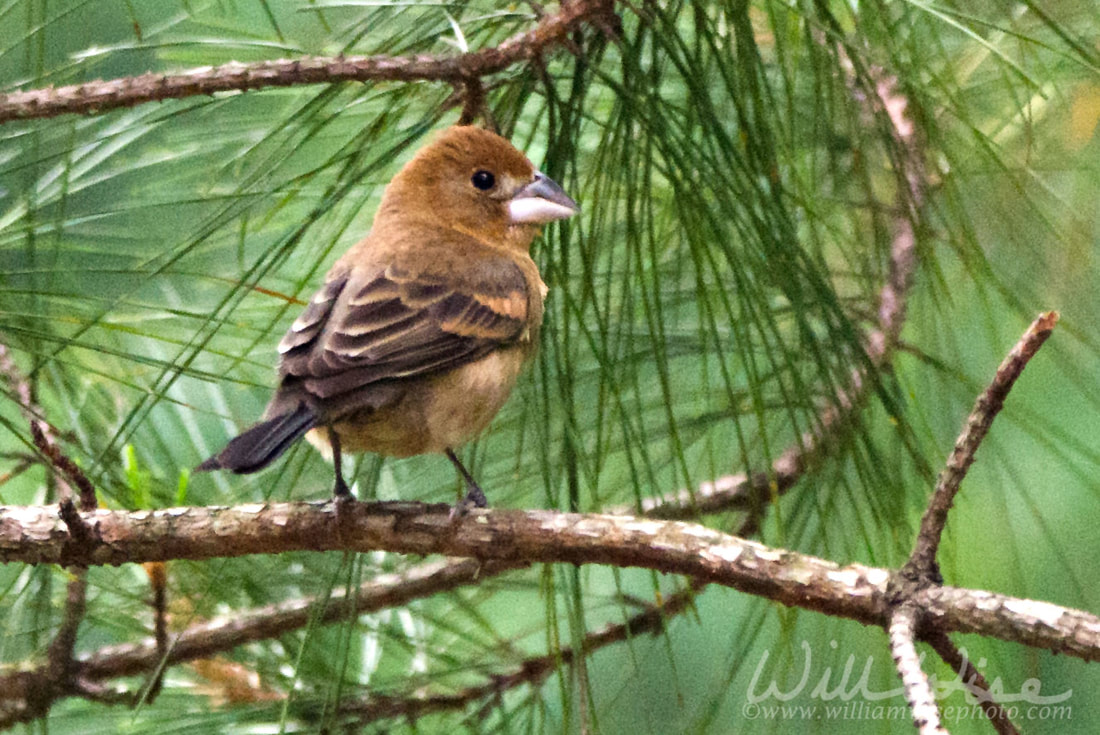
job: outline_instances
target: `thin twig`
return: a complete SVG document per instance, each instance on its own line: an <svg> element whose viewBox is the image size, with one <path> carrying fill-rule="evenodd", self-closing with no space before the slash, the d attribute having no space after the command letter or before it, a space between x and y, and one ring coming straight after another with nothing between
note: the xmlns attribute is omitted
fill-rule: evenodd
<svg viewBox="0 0 1100 735"><path fill-rule="evenodd" d="M66 479L76 485L79 491L77 495L81 510L87 511L96 508L97 502L94 486L77 464L60 450L53 438L44 429L44 422L32 418L30 425L31 436L36 447L49 461L51 466L57 471L61 493L61 502L71 501L73 493Z"/></svg>
<svg viewBox="0 0 1100 735"><path fill-rule="evenodd" d="M154 614L154 640L156 654L159 660L152 672L151 678L145 686L141 700L148 703L153 702L162 690L164 675L168 665L169 645L167 610L167 564L163 562L154 562L143 565L147 575L153 595L151 602Z"/></svg>
<svg viewBox="0 0 1100 735"><path fill-rule="evenodd" d="M470 125L480 116L488 118L486 107L486 93L485 88L480 79L476 77L469 77L464 79L460 87L463 91L462 100L462 111L457 125Z"/></svg>
<svg viewBox="0 0 1100 735"><path fill-rule="evenodd" d="M939 711L928 678L921 668L919 655L915 645L915 633L919 610L910 602L894 608L887 628L892 656L903 683L906 697L915 725L921 735L948 735L940 722Z"/></svg>
<svg viewBox="0 0 1100 735"><path fill-rule="evenodd" d="M434 712L462 709L473 703L494 699L504 692L522 685L537 687L560 666L574 664L581 658L607 646L645 634L656 634L663 629L666 621L690 608L695 598L706 585L694 580L688 587L664 599L662 603L651 605L625 622L606 626L603 630L586 633L580 648L566 647L556 652L525 659L513 668L510 673L492 675L485 683L473 685L448 694L426 694L403 696L372 694L359 700L353 699L342 701L339 708L340 714L353 717L356 724L361 726L375 721L397 718L412 720Z"/></svg>
<svg viewBox="0 0 1100 735"><path fill-rule="evenodd" d="M935 576L937 552L949 511L963 479L974 460L976 451L987 434L994 419L1003 406L1006 397L1025 366L1050 335L1058 319L1058 312L1050 311L1042 314L1032 323L998 368L991 383L978 398L939 478L921 522L915 547L903 573L911 577Z"/></svg>
<svg viewBox="0 0 1100 735"><path fill-rule="evenodd" d="M15 363L5 344L0 344L0 372L11 386L21 409L28 419L33 442L54 471L60 503L59 514L78 543L86 543L92 536L73 504L73 492L66 478L78 486L81 510L90 511L96 508L94 487L75 462L61 452L54 439L56 432L46 419L40 406L35 402L33 387ZM71 577L67 583L65 604L60 625L47 649L43 674L33 686L39 691L24 701L24 714L32 714L36 718L45 716L56 699L74 689L76 667L74 655L79 628L86 614L87 592L87 567L78 566L69 570ZM0 711L5 714L9 711L6 704Z"/></svg>
<svg viewBox="0 0 1100 735"><path fill-rule="evenodd" d="M989 684L981 673L972 663L954 644L947 635L935 630L922 636L922 640L928 643L944 662L951 666L958 678L976 699L993 727L999 735L1020 735L1018 731L1009 718L1006 709L995 700L991 692Z"/></svg>
<svg viewBox="0 0 1100 735"><path fill-rule="evenodd" d="M135 106L143 103L233 91L347 81L456 81L480 77L501 71L518 62L529 60L543 53L546 48L561 43L570 31L589 21L611 13L611 0L575 0L562 6L559 13L545 17L534 29L513 36L497 46L456 56L394 56L307 57L248 63L231 62L217 67L202 67L171 75L152 73L112 80L15 92L0 96L0 123L19 119L46 118L69 113L88 114Z"/></svg>
<svg viewBox="0 0 1100 735"><path fill-rule="evenodd" d="M690 519L706 514L736 510L756 512L793 487L811 465L822 457L835 440L838 428L844 425L863 404L867 391L876 384L868 378L870 369L879 372L890 366L907 313L907 303L918 263L916 229L920 211L926 199L927 181L922 142L913 123L908 117L908 100L897 88L897 79L878 70L871 70L870 93L860 87L858 75L845 49L837 45L837 52L852 98L865 109L867 116L884 119L894 141L898 159L895 166L900 179L894 209L893 232L886 280L879 292L876 322L865 338L868 365L853 368L847 388L838 389L830 404L821 410L810 431L806 432L774 461L770 472L731 474L703 483L697 488L681 489L662 498L645 498L640 509L626 508L611 510L627 514L639 511L649 517L669 519Z"/></svg>
<svg viewBox="0 0 1100 735"><path fill-rule="evenodd" d="M78 627L84 616L86 609L86 568L72 570L73 578L67 585L65 607L61 625L47 651L48 665L51 679L58 682L70 679L74 663L73 652L75 648Z"/></svg>
<svg viewBox="0 0 1100 735"><path fill-rule="evenodd" d="M397 574L380 574L352 590L337 590L323 598L312 597L290 600L251 610L239 610L225 617L194 624L171 639L166 660L167 665L213 656L251 642L273 638L304 627L312 623L325 624L351 619L363 614L404 605L414 600L483 581L487 578L527 564L520 562L482 562L472 559L447 559L423 563ZM160 655L155 639L147 639L140 642L106 647L80 658L81 674L88 679L99 680L148 672L159 663Z"/></svg>
<svg viewBox="0 0 1100 735"><path fill-rule="evenodd" d="M937 482L921 522L914 550L907 562L891 580L887 593L893 610L889 630L896 663L906 687L915 720L922 731L939 732L938 715L934 702L925 702L918 678L924 678L918 663L915 668L905 655L918 628L922 639L934 641L937 652L962 676L963 671L978 679L981 674L966 664L943 630L943 619L920 601L921 594L944 591L936 560L937 552L950 508L976 453L1015 382L1030 359L1048 338L1058 318L1057 312L1047 312L1039 316L1029 327L998 368L992 382L979 396ZM997 730L1005 734L1016 731L1001 707L983 699L983 710ZM1030 611L1033 630L1048 621L1043 618L1052 612L1041 603L1017 605L1017 609ZM988 692L983 678L980 686ZM1054 619L1063 622L1059 613ZM938 625L927 624L934 619Z"/></svg>
<svg viewBox="0 0 1100 735"><path fill-rule="evenodd" d="M6 344L0 343L0 374L10 385L20 409L29 421L32 441L41 454L55 470L62 501L74 495L68 481L72 482L78 487L81 510L93 510L96 505L94 486L75 462L60 450L55 441L58 432L45 418L44 412L34 399L34 392L30 383L16 364Z"/></svg>

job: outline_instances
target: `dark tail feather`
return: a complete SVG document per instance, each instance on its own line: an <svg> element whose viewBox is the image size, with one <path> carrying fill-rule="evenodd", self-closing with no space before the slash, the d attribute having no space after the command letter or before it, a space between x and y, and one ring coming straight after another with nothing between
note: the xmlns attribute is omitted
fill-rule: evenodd
<svg viewBox="0 0 1100 735"><path fill-rule="evenodd" d="M197 472L227 469L239 474L255 472L267 466L285 452L289 446L316 425L317 417L309 407L302 402L293 412L281 415L256 424L230 441L222 451L206 460L196 468Z"/></svg>

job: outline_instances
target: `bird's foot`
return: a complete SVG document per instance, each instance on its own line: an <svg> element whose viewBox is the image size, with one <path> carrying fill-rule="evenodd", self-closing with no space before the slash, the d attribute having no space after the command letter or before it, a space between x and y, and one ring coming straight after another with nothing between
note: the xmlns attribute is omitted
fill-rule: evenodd
<svg viewBox="0 0 1100 735"><path fill-rule="evenodd" d="M487 508L488 504L485 494L469 472L460 461L451 448L445 449L445 454L452 463L464 481L467 491L465 497L456 504L449 515L452 520L462 517L472 508Z"/></svg>
<svg viewBox="0 0 1100 735"><path fill-rule="evenodd" d="M452 509L450 513L450 519L455 520L465 516L472 508L487 508L488 504L486 496L479 486L475 483L468 483L466 496L458 502Z"/></svg>
<svg viewBox="0 0 1100 735"><path fill-rule="evenodd" d="M470 483L467 487L467 493L461 502L461 504L471 507L484 508L488 507L487 499L481 488L475 483Z"/></svg>
<svg viewBox="0 0 1100 735"><path fill-rule="evenodd" d="M338 475L333 494L335 521L335 532L340 544L343 545L345 538L345 531L350 531L355 513L353 512L357 501L347 485Z"/></svg>
<svg viewBox="0 0 1100 735"><path fill-rule="evenodd" d="M338 473L333 490L334 499L339 502L348 501L354 501L355 499L351 492L350 488L340 475Z"/></svg>

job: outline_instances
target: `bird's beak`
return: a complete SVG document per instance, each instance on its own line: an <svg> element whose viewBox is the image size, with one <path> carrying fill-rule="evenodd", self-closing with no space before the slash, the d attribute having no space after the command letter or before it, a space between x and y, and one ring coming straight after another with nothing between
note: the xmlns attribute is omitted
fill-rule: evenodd
<svg viewBox="0 0 1100 735"><path fill-rule="evenodd" d="M579 205L563 191L558 184L540 172L536 171L534 181L520 189L508 202L509 216L512 224L527 223L540 224L567 218L579 212Z"/></svg>

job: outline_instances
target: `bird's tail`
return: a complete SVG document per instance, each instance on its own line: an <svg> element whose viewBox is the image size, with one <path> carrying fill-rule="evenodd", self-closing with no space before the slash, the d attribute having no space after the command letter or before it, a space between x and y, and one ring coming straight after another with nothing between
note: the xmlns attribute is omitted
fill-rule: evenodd
<svg viewBox="0 0 1100 735"><path fill-rule="evenodd" d="M251 427L230 441L222 451L206 460L196 468L197 472L227 469L239 474L252 473L264 468L286 451L289 446L317 424L317 415L304 403L300 403L294 411L265 420Z"/></svg>

